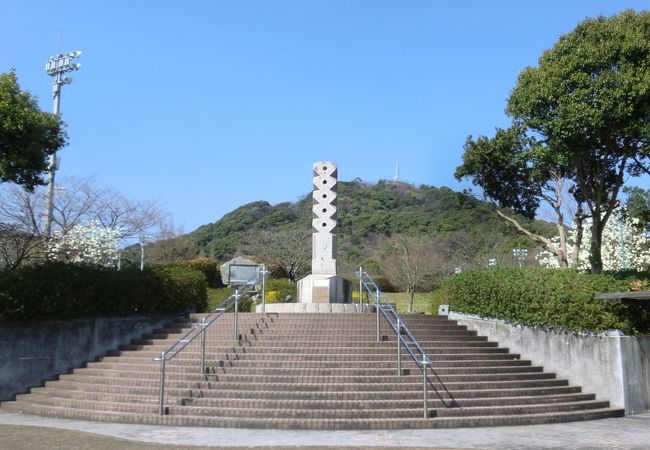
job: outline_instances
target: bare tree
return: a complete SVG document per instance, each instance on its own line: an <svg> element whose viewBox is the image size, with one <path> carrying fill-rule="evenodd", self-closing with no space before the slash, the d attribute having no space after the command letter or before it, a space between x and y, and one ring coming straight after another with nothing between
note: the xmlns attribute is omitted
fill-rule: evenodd
<svg viewBox="0 0 650 450"><path fill-rule="evenodd" d="M415 292L433 279L437 272L446 271L441 260L436 240L432 236L426 235L411 236L401 235L395 235L387 240L384 247L384 257L382 261L382 266L384 274L392 284L406 291L409 297L408 312L413 312L413 304Z"/></svg>
<svg viewBox="0 0 650 450"><path fill-rule="evenodd" d="M134 201L111 189L98 188L91 178L81 178L69 177L61 180L55 192L53 208L53 229L64 234L77 224L85 224L95 220L105 227L120 227L120 239L132 238L143 232L149 232L163 222L167 214L156 201ZM14 256L5 258L4 263L11 267L27 259L39 257L40 244L44 240L45 190L41 186L30 193L17 185L3 184L0 188L0 222L6 231L2 242L4 255L24 255L18 260L13 260ZM15 262L7 264L9 259Z"/></svg>
<svg viewBox="0 0 650 450"><path fill-rule="evenodd" d="M201 251L197 245L185 234L182 227L177 227L170 221L163 221L159 226L158 232L155 237L155 242L147 246L147 261L154 263L168 263L181 260L193 259L200 255Z"/></svg>
<svg viewBox="0 0 650 450"><path fill-rule="evenodd" d="M21 226L14 224L4 224L0 223L0 261L1 265L14 270L24 262L33 258L40 253L40 247L41 241L33 234L25 231Z"/></svg>
<svg viewBox="0 0 650 450"><path fill-rule="evenodd" d="M299 229L291 229L293 230L270 231L265 231L250 238L246 251L251 254L256 254L282 267L290 280L295 281L303 274L305 265L311 260L311 235L308 231Z"/></svg>

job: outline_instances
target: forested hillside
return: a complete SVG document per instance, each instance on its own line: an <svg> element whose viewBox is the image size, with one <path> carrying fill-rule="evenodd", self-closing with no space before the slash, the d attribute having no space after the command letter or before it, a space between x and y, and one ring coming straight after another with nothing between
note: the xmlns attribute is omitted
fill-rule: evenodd
<svg viewBox="0 0 650 450"><path fill-rule="evenodd" d="M416 186L400 182L386 181L370 184L359 181L345 182L338 181L338 233L339 259L343 270L348 270L359 264L371 264L379 257L382 239L395 234L434 234L444 245L448 258L456 265L468 266L485 264L487 258L495 257L504 262L510 262L512 248L517 245L533 249L532 243L509 228L495 215L491 205L463 193L456 192L446 187ZM308 234L311 229L311 194L296 202L272 205L264 201L249 203L227 214L216 222L202 226L188 235L206 255L224 261L237 253L250 254L255 245L256 238L265 232L278 232L292 230L303 230ZM553 227L548 223L537 221L531 225L544 234L553 234Z"/></svg>

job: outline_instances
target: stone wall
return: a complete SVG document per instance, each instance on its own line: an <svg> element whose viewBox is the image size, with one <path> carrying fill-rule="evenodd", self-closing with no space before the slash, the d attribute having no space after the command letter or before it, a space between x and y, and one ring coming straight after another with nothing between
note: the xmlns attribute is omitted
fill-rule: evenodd
<svg viewBox="0 0 650 450"><path fill-rule="evenodd" d="M504 347L508 347L512 352L519 353L523 359L530 359L534 365L543 365L545 370L556 372L559 377L568 379L571 384L582 386L584 392L594 392L598 398L609 400L613 407L625 408L627 415L642 413L650 409L650 336L634 337L630 336L592 335L550 330L545 328L516 325L497 320L484 319L452 312L448 318L455 320Z"/></svg>
<svg viewBox="0 0 650 450"><path fill-rule="evenodd" d="M113 350L160 327L174 319L169 316L140 316L136 317L106 318L96 318L39 322L23 324L0 324L0 401L10 400L17 394L27 392L29 388L41 385L45 380L52 379L61 373L65 373Z"/></svg>

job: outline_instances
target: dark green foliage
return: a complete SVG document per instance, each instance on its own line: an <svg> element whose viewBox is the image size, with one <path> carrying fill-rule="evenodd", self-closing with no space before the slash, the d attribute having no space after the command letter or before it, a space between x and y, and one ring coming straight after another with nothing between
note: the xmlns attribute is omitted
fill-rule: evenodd
<svg viewBox="0 0 650 450"><path fill-rule="evenodd" d="M515 126L505 130L497 128L495 137L490 139L484 136L480 136L475 140L469 135L464 146L463 164L456 169L455 176L458 180L465 178L471 179L473 184L481 187L486 196L496 201L500 206L512 209L530 218L534 218L536 212L539 207L545 189L548 189L547 181L550 177L548 168L542 168L536 153L539 153L534 139L525 135L525 129Z"/></svg>
<svg viewBox="0 0 650 450"><path fill-rule="evenodd" d="M172 267L153 268L156 280L160 285L162 289L162 294L165 298L164 304L170 311L181 311L192 305L198 310L203 310L207 304L207 283L203 273L189 267Z"/></svg>
<svg viewBox="0 0 650 450"><path fill-rule="evenodd" d="M619 329L628 334L650 332L647 311L640 314L637 307L630 308L615 301L601 301L595 299L596 293L626 291L639 279L638 274L588 274L567 270L532 268L517 269L511 268L470 270L444 280L435 295L435 308L441 302L450 304L452 310L486 317L503 319L524 324L552 325L576 331L600 332L606 329Z"/></svg>
<svg viewBox="0 0 650 450"><path fill-rule="evenodd" d="M177 313L195 307L200 311L206 307L206 283L202 273L186 267L168 267L146 268L143 272L133 267L118 271L110 268L51 262L40 265L27 266L11 271L7 269L0 270L0 322L11 322L28 320L59 319L89 316L119 316L137 313Z"/></svg>
<svg viewBox="0 0 650 450"><path fill-rule="evenodd" d="M294 303L297 297L296 288L296 284L287 278L281 278L279 279L268 279L266 283L266 293L267 291L266 303L284 303L288 295L290 295Z"/></svg>
<svg viewBox="0 0 650 450"><path fill-rule="evenodd" d="M164 266L168 266L188 267L192 269L197 270L203 273L207 282L209 287L214 288L220 288L224 286L221 280L219 269L220 264L216 261L208 258L196 258L198 259L184 260L180 260Z"/></svg>
<svg viewBox="0 0 650 450"><path fill-rule="evenodd" d="M423 185L419 187L400 182L382 181L375 184L338 181L338 245L339 259L346 265L352 267L363 264L379 250L380 238L394 234L438 233L452 239L458 236L468 243L469 254L476 255L487 253L485 236L498 234L507 254L513 247L520 244L521 238L495 215L490 205L464 193L457 192L445 187L439 188ZM295 203L283 203L273 206L265 202L254 202L236 209L216 222L201 227L188 235L203 251L220 260L230 259L236 252L245 253L246 243L255 242L261 231L311 229L311 196L307 196ZM541 234L552 235L555 231L548 223L520 218L529 228ZM490 238L492 244L498 240Z"/></svg>
<svg viewBox="0 0 650 450"><path fill-rule="evenodd" d="M386 292L391 293L399 292L398 288L392 284L388 278L382 275L373 277L373 280L377 286L382 292ZM356 280L349 280L353 283L358 283L358 279Z"/></svg>
<svg viewBox="0 0 650 450"><path fill-rule="evenodd" d="M22 185L25 189L32 190L36 185L43 184L41 174L47 170L48 156L52 154L65 145L67 137L64 128L63 122L55 115L41 111L35 98L28 92L21 91L14 71L0 75L0 182L10 181Z"/></svg>
<svg viewBox="0 0 650 450"><path fill-rule="evenodd" d="M519 73L518 81L508 100L507 112L516 124L526 127L530 136L538 136L544 144L538 155L540 163L533 162L534 166L552 166L557 173L573 182L572 194L579 203L584 203L592 220L590 251L591 271L600 272L603 268L601 254L602 232L610 215L618 203L618 195L627 178L649 173L650 149L650 48L650 12L627 10L617 15L584 20L572 32L562 36L554 46L542 54L537 67L527 67Z"/></svg>
<svg viewBox="0 0 650 450"><path fill-rule="evenodd" d="M646 190L638 187L630 186L632 187L625 187L624 192L627 196L626 207L626 211L629 216L640 220L639 227L650 231L650 189Z"/></svg>
<svg viewBox="0 0 650 450"><path fill-rule="evenodd" d="M255 312L255 304L252 298L247 296L247 297L240 298L238 304L239 302L238 308L239 312L246 313Z"/></svg>

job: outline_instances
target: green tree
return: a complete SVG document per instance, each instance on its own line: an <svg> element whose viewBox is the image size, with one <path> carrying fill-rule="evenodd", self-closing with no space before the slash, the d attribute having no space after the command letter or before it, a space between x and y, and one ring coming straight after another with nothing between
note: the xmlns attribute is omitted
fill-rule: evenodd
<svg viewBox="0 0 650 450"><path fill-rule="evenodd" d="M64 129L64 123L55 115L41 111L38 106L35 98L28 92L21 90L14 71L0 75L0 182L15 182L30 191L37 185L45 183L40 175L48 169L48 156L52 154L65 145L67 136Z"/></svg>
<svg viewBox="0 0 650 450"><path fill-rule="evenodd" d="M609 18L601 17L585 20L571 33L562 37L556 45L541 56L538 68L527 68L521 74L508 102L508 112L518 121L544 137L557 162L564 166L575 183L574 194L580 203L586 204L592 223L590 250L592 271L602 271L601 249L604 226L618 203L618 195L626 176L637 176L648 172L650 126L650 13L629 10Z"/></svg>
<svg viewBox="0 0 650 450"><path fill-rule="evenodd" d="M639 226L647 230L650 230L650 189L646 190L636 186L624 187L624 193L627 195L626 208L628 215L639 220Z"/></svg>
<svg viewBox="0 0 650 450"><path fill-rule="evenodd" d="M591 270L599 273L602 269L601 251L603 228L618 203L618 196L627 176L634 177L649 173L650 111L650 13L629 10L615 16L588 19L578 25L574 31L561 37L555 46L542 54L538 67L528 67L522 71L508 101L507 110L516 127L522 127L526 136L534 136L540 144L535 151L537 158L524 162L542 168L540 174L544 176L546 168L553 168L557 175L570 181L570 191L580 208L584 204L584 215L593 218L590 243ZM511 188L512 182L504 187Z"/></svg>
<svg viewBox="0 0 650 450"><path fill-rule="evenodd" d="M548 204L555 213L557 230L560 238L557 243L552 241L542 234L529 230L516 218L496 208L495 213L521 232L540 244L557 258L558 264L562 269L568 267L568 258L566 242L567 230L564 219L565 211L564 206L566 178L562 167L554 161L545 145L533 137L526 134L526 128L522 126L514 126L508 129L497 129L494 139L481 136L475 140L469 136L464 147L463 164L456 169L455 176L459 180L466 177L472 179L473 183L482 187L484 194L504 208L510 208L532 219L542 202Z"/></svg>

